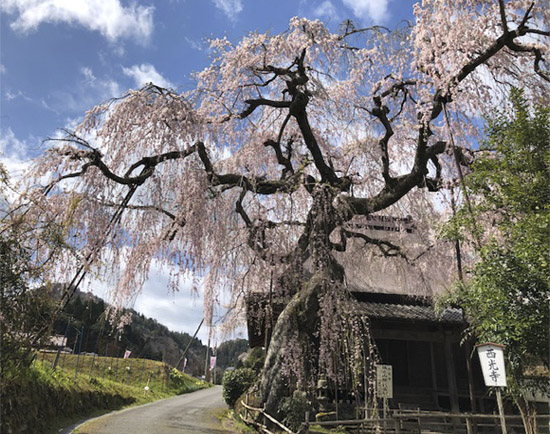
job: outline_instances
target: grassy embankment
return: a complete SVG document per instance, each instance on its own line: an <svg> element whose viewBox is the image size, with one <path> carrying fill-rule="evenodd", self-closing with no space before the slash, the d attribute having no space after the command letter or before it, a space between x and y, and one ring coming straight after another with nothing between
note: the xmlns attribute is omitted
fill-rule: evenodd
<svg viewBox="0 0 550 434"><path fill-rule="evenodd" d="M39 355L33 366L23 371L5 375L3 379L2 404L2 433L54 433L63 427L89 416L94 416L110 410L141 404L207 387L210 385L180 372L177 374L165 368L164 363L143 359L116 359L105 357L81 357L78 361L78 373L74 375L78 356L66 354L56 370L52 371L52 364L55 354Z"/></svg>

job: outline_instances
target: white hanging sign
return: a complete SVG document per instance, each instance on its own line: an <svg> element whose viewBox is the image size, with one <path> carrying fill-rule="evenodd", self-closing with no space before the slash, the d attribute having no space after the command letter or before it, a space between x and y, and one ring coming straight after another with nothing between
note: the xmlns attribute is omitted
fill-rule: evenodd
<svg viewBox="0 0 550 434"><path fill-rule="evenodd" d="M393 389L392 366L390 365L376 365L377 396L380 398L393 398Z"/></svg>
<svg viewBox="0 0 550 434"><path fill-rule="evenodd" d="M487 386L500 387L507 387L503 350L504 346L493 343L486 343L477 346L477 349L486 387Z"/></svg>

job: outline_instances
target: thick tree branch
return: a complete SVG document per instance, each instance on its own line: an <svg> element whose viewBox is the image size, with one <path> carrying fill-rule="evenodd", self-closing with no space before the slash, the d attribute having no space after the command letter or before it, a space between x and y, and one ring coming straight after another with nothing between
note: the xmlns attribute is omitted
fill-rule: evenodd
<svg viewBox="0 0 550 434"><path fill-rule="evenodd" d="M212 163L202 142L197 143L197 152L205 168L209 182L213 187L220 186L225 186L230 188L239 187L246 189L248 191L263 195L269 195L281 192L289 193L294 191L300 186L300 176L297 174L287 179L275 180L266 180L260 177L253 177L236 174L217 174L214 170Z"/></svg>
<svg viewBox="0 0 550 434"><path fill-rule="evenodd" d="M339 208L339 212L344 216L344 220L349 220L354 214L367 215L380 211L394 204L409 192L413 187L426 187L431 190L440 189L442 185L436 174L436 179L426 178L427 170L427 162L436 158L446 150L446 142L439 141L428 147L425 142L418 145L424 150L417 154L417 159L413 168L408 174L403 175L393 178L393 185L386 184L378 194L369 198L361 198L346 196L341 197L342 204ZM460 156L460 160L464 165L469 162L462 149L458 149ZM438 164L435 165L437 170Z"/></svg>
<svg viewBox="0 0 550 434"><path fill-rule="evenodd" d="M394 133L390 122L387 117L389 110L387 107L382 105L381 97L374 97L374 102L375 106L372 110L372 114L377 117L384 127L385 133L383 137L378 141L382 152L382 174L386 184L390 185L393 183L393 179L389 174L390 165L388 149L388 142Z"/></svg>
<svg viewBox="0 0 550 434"><path fill-rule="evenodd" d="M350 238L355 238L360 239L366 243L364 244L371 244L377 246L383 255L387 257L400 257L404 259L407 259L401 248L397 245L388 241L370 237L364 233L353 231L346 229L342 228L340 232L342 241ZM342 244L345 246L345 240Z"/></svg>
<svg viewBox="0 0 550 434"><path fill-rule="evenodd" d="M534 65L534 69L537 74L546 81L550 82L550 76L544 72L540 68L540 63L544 61L544 59L540 50L540 49L534 46L528 46L519 44L512 40L512 41L508 42L506 46L511 50L516 52L531 53L533 54L535 58Z"/></svg>
<svg viewBox="0 0 550 434"><path fill-rule="evenodd" d="M342 179L338 178L334 170L326 164L323 154L313 133L306 114L304 105L304 109L297 110L293 114L296 119L306 145L312 156L316 168L321 176L321 181L330 183L331 185L340 187L346 191L349 186L349 182L347 183Z"/></svg>
<svg viewBox="0 0 550 434"><path fill-rule="evenodd" d="M124 176L125 178L129 177L132 172L138 167L143 166L146 168L153 168L159 164L166 161L171 160L183 159L195 153L197 149L197 145L193 145L184 151L174 151L165 153L150 157L145 157L130 166L130 167Z"/></svg>
<svg viewBox="0 0 550 434"><path fill-rule="evenodd" d="M239 118L245 118L254 112L257 108L261 106L265 106L277 108L290 108L292 102L288 101L278 101L261 98L257 99L251 99L244 101L248 106L244 111L239 114Z"/></svg>
<svg viewBox="0 0 550 434"><path fill-rule="evenodd" d="M531 11L536 3L532 2L523 17L517 28L513 31L509 31L507 26L504 5L500 6L501 21L503 23L503 34L496 40L485 50L479 55L462 67L451 82L456 84L461 82L479 66L484 63L506 46L513 50L517 45L514 40L519 37L523 36L528 33L538 33L546 36L547 32L541 31L537 32L532 29L529 29L526 25L530 17ZM540 51L537 52L533 49L528 50L535 55L535 67L538 74L548 80L548 78L545 74L541 75L539 63L543 60ZM446 96L449 91L447 88L442 96Z"/></svg>
<svg viewBox="0 0 550 434"><path fill-rule="evenodd" d="M83 139L78 137L72 133L69 133L69 137L65 139L50 139L56 141L76 143L90 150L88 151L73 148L54 151L75 161L88 160L81 168L79 172L62 176L57 180L59 181L84 174L91 166L97 167L105 177L119 184L131 186L135 186L143 184L152 174L155 167L164 161L182 159L188 157L196 151L196 144L183 151L177 151L169 152L150 157L145 157L130 166L124 176L120 176L113 172L103 161L103 156L100 151L93 147ZM135 176L130 176L133 171L142 166L141 174Z"/></svg>
<svg viewBox="0 0 550 434"><path fill-rule="evenodd" d="M238 199L237 198L236 205L236 211L241 217L247 227L251 227L251 221L243 206L243 201L246 195L247 191L246 189L242 189Z"/></svg>
<svg viewBox="0 0 550 434"><path fill-rule="evenodd" d="M294 170L291 162L289 158L285 157L282 152L280 145L280 142L276 142L272 140L267 140L264 144L264 146L269 146L273 148L275 152L278 163L284 167L282 175L283 180L285 178L287 173L293 174Z"/></svg>
<svg viewBox="0 0 550 434"><path fill-rule="evenodd" d="M396 95L401 91L405 91L407 87L408 86L412 86L417 84L417 81L412 79L408 79L410 80L406 80L402 81L402 80L398 81L391 86L380 94L381 99L391 95Z"/></svg>
<svg viewBox="0 0 550 434"><path fill-rule="evenodd" d="M502 28L504 33L508 33L508 28L504 0L500 0L498 1L499 5L499 10Z"/></svg>

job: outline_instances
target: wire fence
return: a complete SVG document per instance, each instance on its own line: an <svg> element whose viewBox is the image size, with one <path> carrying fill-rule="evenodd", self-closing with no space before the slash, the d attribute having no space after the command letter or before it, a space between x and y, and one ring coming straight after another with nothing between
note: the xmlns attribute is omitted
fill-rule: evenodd
<svg viewBox="0 0 550 434"><path fill-rule="evenodd" d="M102 378L133 386L147 387L151 389L166 390L170 385L170 372L172 368L166 363L147 359L106 356L100 356L96 354L83 353L75 354L53 350L40 350L35 359L42 362L45 366L49 366L53 369L60 369L75 376L83 375L91 378Z"/></svg>

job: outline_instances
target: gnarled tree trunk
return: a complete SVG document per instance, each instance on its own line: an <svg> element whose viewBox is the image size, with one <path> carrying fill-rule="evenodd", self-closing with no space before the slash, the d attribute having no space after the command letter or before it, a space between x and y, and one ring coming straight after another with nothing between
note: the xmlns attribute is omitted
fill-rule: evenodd
<svg viewBox="0 0 550 434"><path fill-rule="evenodd" d="M290 396L294 390L299 389L311 392L311 388L316 382L316 375L318 371L319 349L319 296L326 287L326 277L321 275L313 277L301 290L296 293L279 317L274 329L260 382L260 397L268 412L276 413L278 403L283 397Z"/></svg>

